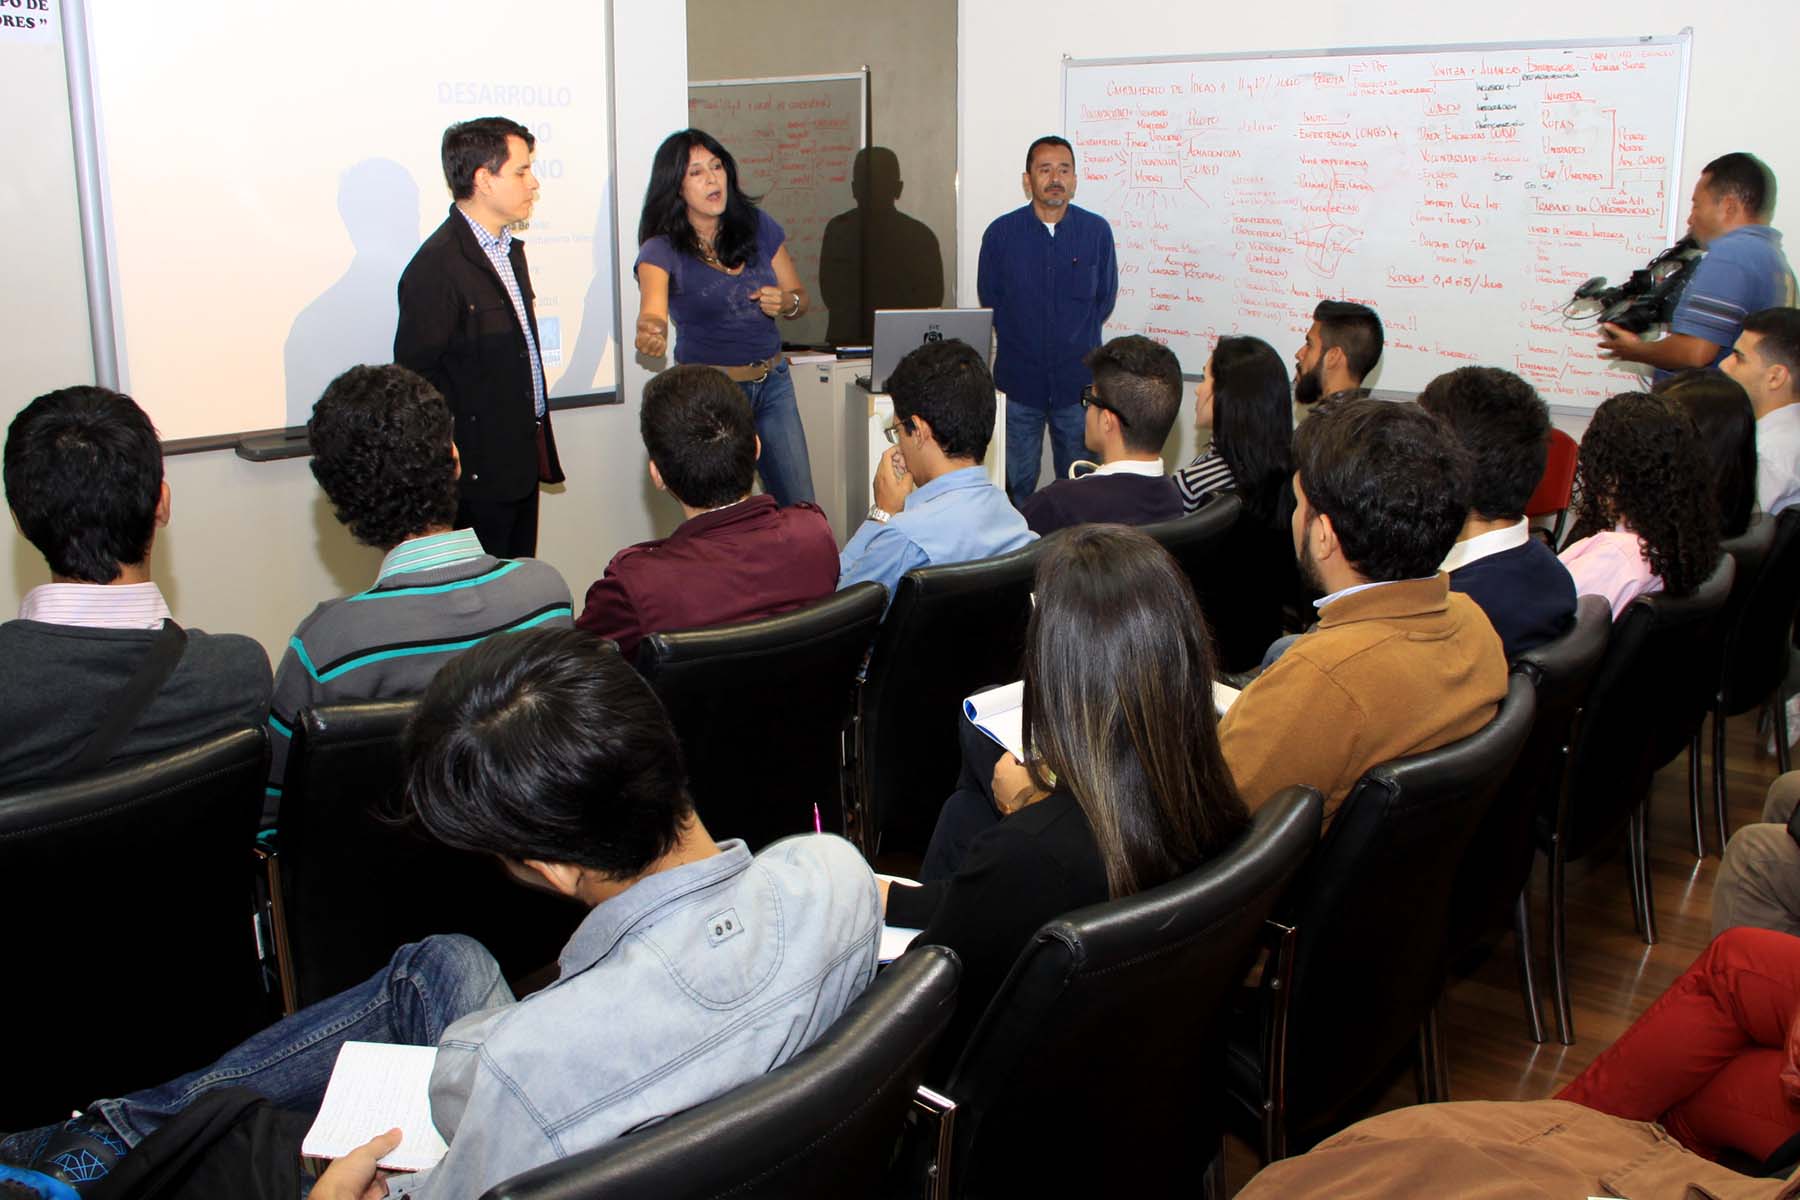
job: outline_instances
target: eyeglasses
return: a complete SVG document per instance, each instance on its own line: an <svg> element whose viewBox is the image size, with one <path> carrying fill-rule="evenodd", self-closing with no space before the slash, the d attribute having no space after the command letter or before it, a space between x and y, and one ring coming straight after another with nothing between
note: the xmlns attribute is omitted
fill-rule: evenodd
<svg viewBox="0 0 1800 1200"><path fill-rule="evenodd" d="M1129 428L1130 423L1128 418L1116 408L1108 404L1100 398L1094 385L1090 384L1083 388L1081 395L1081 403L1084 408L1091 407L1097 407L1112 413L1119 422L1122 427Z"/></svg>
<svg viewBox="0 0 1800 1200"><path fill-rule="evenodd" d="M900 431L912 432L909 424L910 418L896 420L884 428L883 433L888 445L898 445L898 435Z"/></svg>

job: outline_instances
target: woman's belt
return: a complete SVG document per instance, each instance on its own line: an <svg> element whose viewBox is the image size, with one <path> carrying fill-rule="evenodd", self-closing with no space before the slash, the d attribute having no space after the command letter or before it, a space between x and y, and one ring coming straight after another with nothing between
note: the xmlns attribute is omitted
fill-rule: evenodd
<svg viewBox="0 0 1800 1200"><path fill-rule="evenodd" d="M781 361L782 356L779 352L765 360L741 366L730 366L711 364L705 364L723 373L731 380L738 383L755 382L762 382Z"/></svg>

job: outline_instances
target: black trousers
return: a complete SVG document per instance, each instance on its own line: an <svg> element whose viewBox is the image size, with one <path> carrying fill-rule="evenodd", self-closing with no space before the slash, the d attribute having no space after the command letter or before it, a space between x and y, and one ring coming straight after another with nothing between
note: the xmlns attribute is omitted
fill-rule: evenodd
<svg viewBox="0 0 1800 1200"><path fill-rule="evenodd" d="M960 778L956 788L943 805L920 869L920 882L931 882L950 878L958 870L972 841L1002 819L992 793L993 770L1004 750L963 715L959 715L959 737L962 755Z"/></svg>
<svg viewBox="0 0 1800 1200"><path fill-rule="evenodd" d="M512 500L497 500L485 497L462 497L459 501L456 522L458 528L473 528L483 547L489 554L502 558L532 557L536 556L540 488L534 486L526 496Z"/></svg>

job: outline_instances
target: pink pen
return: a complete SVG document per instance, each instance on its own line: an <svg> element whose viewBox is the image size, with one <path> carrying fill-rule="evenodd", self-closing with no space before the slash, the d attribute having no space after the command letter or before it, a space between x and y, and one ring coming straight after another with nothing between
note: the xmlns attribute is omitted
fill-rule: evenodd
<svg viewBox="0 0 1800 1200"><path fill-rule="evenodd" d="M819 807L816 801L813 806L814 812L815 832L822 832L822 821Z"/></svg>

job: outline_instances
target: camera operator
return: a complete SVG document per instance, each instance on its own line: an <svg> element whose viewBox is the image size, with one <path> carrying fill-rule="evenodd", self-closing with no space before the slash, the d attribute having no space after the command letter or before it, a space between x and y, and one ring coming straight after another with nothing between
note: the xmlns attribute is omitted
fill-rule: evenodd
<svg viewBox="0 0 1800 1200"><path fill-rule="evenodd" d="M1599 356L1654 366L1657 379L1680 369L1715 366L1731 351L1747 314L1794 303L1794 277L1781 248L1781 235L1766 223L1773 212L1777 189L1774 176L1758 158L1738 151L1713 160L1703 170L1692 197L1687 230L1706 251L1681 295L1665 336L1648 341L1610 322L1601 326Z"/></svg>

